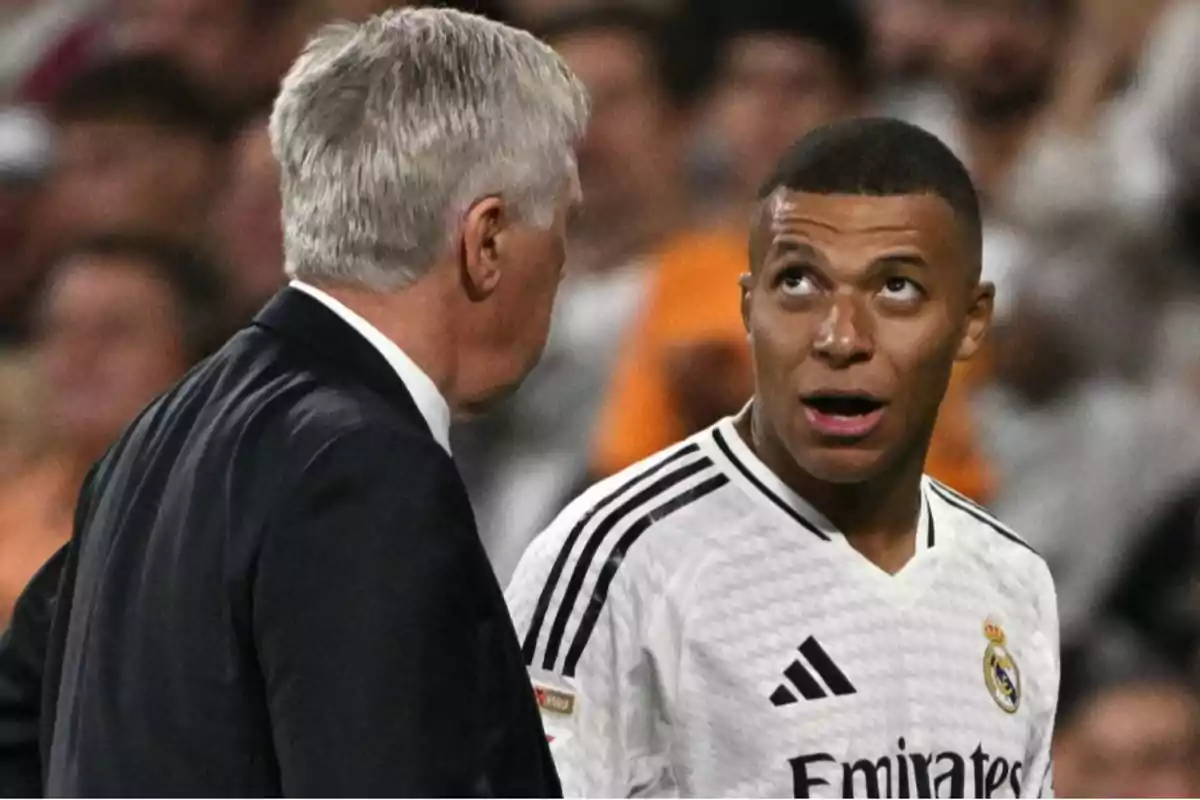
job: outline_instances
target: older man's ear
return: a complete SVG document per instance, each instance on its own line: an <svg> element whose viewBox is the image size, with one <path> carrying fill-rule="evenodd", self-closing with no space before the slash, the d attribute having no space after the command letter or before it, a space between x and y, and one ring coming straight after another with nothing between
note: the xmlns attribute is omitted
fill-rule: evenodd
<svg viewBox="0 0 1200 800"><path fill-rule="evenodd" d="M491 295L499 284L502 276L502 264L501 251L509 222L509 217L504 201L497 196L489 196L475 203L465 215L462 226L462 266L465 288L471 300L481 300Z"/></svg>

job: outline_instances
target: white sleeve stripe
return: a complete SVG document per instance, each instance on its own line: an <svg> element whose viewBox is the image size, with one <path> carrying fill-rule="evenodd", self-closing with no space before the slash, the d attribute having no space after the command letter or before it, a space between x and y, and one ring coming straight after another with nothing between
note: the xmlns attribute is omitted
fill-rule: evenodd
<svg viewBox="0 0 1200 800"><path fill-rule="evenodd" d="M634 495L604 517L591 532L580 554L559 606L558 611L548 637L542 667L548 671L554 669L570 617L596 554L607 536L618 523L686 479L714 466L712 460L706 457L671 471Z"/></svg>
<svg viewBox="0 0 1200 800"><path fill-rule="evenodd" d="M583 515L570 532L553 565L538 600L531 623L523 642L522 651L527 666L532 666L540 634L553 597L575 544L586 525L601 511L639 484L674 462L699 451L699 446L693 442L677 449L655 464L640 472L615 490L598 501L588 512Z"/></svg>

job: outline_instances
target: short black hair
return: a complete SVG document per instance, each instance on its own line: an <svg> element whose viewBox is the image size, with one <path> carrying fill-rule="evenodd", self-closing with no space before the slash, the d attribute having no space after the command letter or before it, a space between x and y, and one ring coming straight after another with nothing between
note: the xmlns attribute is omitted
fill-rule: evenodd
<svg viewBox="0 0 1200 800"><path fill-rule="evenodd" d="M864 92L869 88L871 73L871 36L869 23L858 0L712 0L714 17L723 41L727 43L744 36L775 35L806 41L821 47L834 59L848 86Z"/></svg>
<svg viewBox="0 0 1200 800"><path fill-rule="evenodd" d="M99 258L127 261L149 267L154 275L169 286L180 309L180 323L187 358L193 364L208 356L220 346L229 333L228 293L221 273L214 262L202 251L187 244L137 233L104 233L74 241L58 252L53 263L60 266L78 258Z"/></svg>
<svg viewBox="0 0 1200 800"><path fill-rule="evenodd" d="M142 54L113 57L96 63L74 76L57 96L51 108L51 117L59 127L81 122L124 121L145 123L171 130L189 133L217 144L227 141L232 123L214 99L197 84L168 56L153 54Z"/></svg>
<svg viewBox="0 0 1200 800"><path fill-rule="evenodd" d="M763 201L780 188L802 193L889 196L928 194L941 198L952 208L974 252L979 255L982 245L982 224L979 198L967 168L939 138L918 126L893 118L856 118L838 121L816 128L796 142L783 156L772 175L760 188L758 198Z"/></svg>
<svg viewBox="0 0 1200 800"><path fill-rule="evenodd" d="M573 35L602 31L626 32L640 39L647 52L650 63L668 99L675 108L686 109L692 107L710 85L712 72L712 57L711 36L693 17L665 12L656 12L631 2L567 9L549 14L531 27L531 32L540 39L550 44Z"/></svg>

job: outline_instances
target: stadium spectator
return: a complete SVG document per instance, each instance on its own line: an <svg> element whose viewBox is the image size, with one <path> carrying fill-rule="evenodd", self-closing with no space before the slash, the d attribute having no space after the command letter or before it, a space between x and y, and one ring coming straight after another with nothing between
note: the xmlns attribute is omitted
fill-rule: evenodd
<svg viewBox="0 0 1200 800"><path fill-rule="evenodd" d="M118 51L133 54L153 53L170 56L231 111L244 110L274 96L280 80L319 18L322 4L313 0L117 0L113 34Z"/></svg>
<svg viewBox="0 0 1200 800"><path fill-rule="evenodd" d="M226 285L229 292L229 306L236 321L248 321L284 283L279 176L278 165L271 151L266 115L254 117L233 140L226 182L214 204L212 238L219 253L221 266L227 269Z"/></svg>
<svg viewBox="0 0 1200 800"><path fill-rule="evenodd" d="M931 99L931 107L917 111L914 120L924 125L952 144L967 162L986 199L996 199L1012 165L1019 156L1034 123L1049 98L1069 27L1071 3L1066 0L939 0L939 66L947 82L948 97Z"/></svg>
<svg viewBox="0 0 1200 800"><path fill-rule="evenodd" d="M1070 226L1087 228L1118 224L1135 227L1145 235L1162 235L1177 182L1169 150L1174 139L1194 136L1193 122L1200 99L1194 88L1200 80L1200 50L1194 46L1200 35L1200 4L1187 0L1142 0L1136 3L1117 0L1098 0L1077 4L1078 12L1051 100L1008 185L1005 205L1009 214L1026 230L1041 232Z"/></svg>
<svg viewBox="0 0 1200 800"><path fill-rule="evenodd" d="M769 0L744 0L733 3L715 3L712 10L721 42L710 124L727 162L728 192L709 199L722 202L721 213L743 232L759 185L767 178L777 159L799 136L824 123L863 111L870 74L870 32L864 15L853 0L829 0L819 3L780 3Z"/></svg>
<svg viewBox="0 0 1200 800"><path fill-rule="evenodd" d="M543 19L537 32L560 53L587 88L593 104L589 129L577 153L585 204L573 227L566 275L557 301L553 326L544 359L506 409L461 432L456 445L494 566L503 581L532 537L588 478L591 436L615 358L641 303L655 267L656 254L681 231L689 211L682 157L690 114L702 82L702 71L694 69L671 42L680 32L675 22L629 5L561 14Z"/></svg>
<svg viewBox="0 0 1200 800"><path fill-rule="evenodd" d="M0 630L6 626L13 602L32 574L70 535L75 498L84 473L142 407L220 341L223 293L213 268L191 252L149 239L115 236L84 241L57 259L40 311L34 352L42 397L40 407L50 431L46 450L0 486Z"/></svg>
<svg viewBox="0 0 1200 800"><path fill-rule="evenodd" d="M536 31L559 51L587 86L595 109L579 153L580 176L588 201L573 227L572 268L589 272L609 270L628 262L679 227L688 212L680 152L685 147L691 108L699 88L697 75L672 37L679 36L678 22L626 5L544 18Z"/></svg>
<svg viewBox="0 0 1200 800"><path fill-rule="evenodd" d="M933 76L936 67L938 43L937 32L939 0L866 0L865 6L872 29L871 49L873 66L873 75L879 87L898 92L925 85Z"/></svg>
<svg viewBox="0 0 1200 800"><path fill-rule="evenodd" d="M1064 660L1063 685L1055 747L1055 795L1074 798L1107 798L1195 797L1200 791L1200 768L1196 767L1200 749L1200 701L1194 683L1162 661L1142 642L1115 628L1104 632L1104 636Z"/></svg>
<svg viewBox="0 0 1200 800"><path fill-rule="evenodd" d="M939 70L945 81L945 91L921 94L910 107L892 111L940 136L968 164L985 204L984 276L997 285L997 313L1002 317L1012 296L1013 270L1027 259L1029 245L1022 232L1004 217L1003 199L1009 178L1049 101L1069 29L1071 4L1068 0L938 0Z"/></svg>
<svg viewBox="0 0 1200 800"><path fill-rule="evenodd" d="M1134 537L1183 482L1200 471L1200 432L1194 424L1199 406L1175 385L1153 380L1166 284L1153 250L1134 240L1124 242L1118 234L1099 236L1093 233L1087 240L1060 245L1039 256L1036 269L1022 270L1012 314L994 329L994 369L998 385L980 397L981 434L997 473L999 489L991 508L1028 532L1029 541L1050 562L1058 587L1063 643L1084 637L1134 547Z"/></svg>
<svg viewBox="0 0 1200 800"><path fill-rule="evenodd" d="M225 118L213 108L207 97L167 60L153 55L108 59L75 77L59 96L50 112L57 127L56 163L39 192L19 260L22 269L35 274L54 250L80 237L113 231L134 231L162 237L191 239L201 234L221 171L226 133ZM15 298L13 314L23 317L32 307L26 294Z"/></svg>

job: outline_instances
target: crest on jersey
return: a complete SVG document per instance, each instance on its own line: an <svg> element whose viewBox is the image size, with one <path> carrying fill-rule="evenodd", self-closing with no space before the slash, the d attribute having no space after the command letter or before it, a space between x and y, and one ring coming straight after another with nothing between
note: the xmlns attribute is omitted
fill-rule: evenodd
<svg viewBox="0 0 1200 800"><path fill-rule="evenodd" d="M1019 667L1006 645L1006 635L1001 625L989 619L984 624L984 634L988 641L983 657L983 669L986 688L998 706L1008 714L1015 713L1019 707L1021 698L1021 681Z"/></svg>

